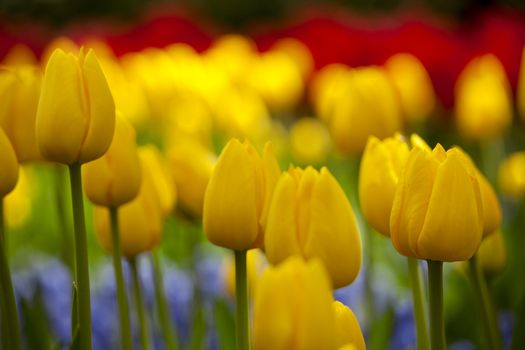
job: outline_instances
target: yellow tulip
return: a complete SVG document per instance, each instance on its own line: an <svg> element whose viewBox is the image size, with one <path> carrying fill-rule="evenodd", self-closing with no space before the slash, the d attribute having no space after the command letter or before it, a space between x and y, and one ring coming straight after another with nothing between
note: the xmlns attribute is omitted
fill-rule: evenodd
<svg viewBox="0 0 525 350"><path fill-rule="evenodd" d="M216 155L201 144L191 139L185 139L171 146L168 152L168 160L170 169L178 192L179 206L183 212L188 213L195 217L201 217L202 215L205 191L216 161Z"/></svg>
<svg viewBox="0 0 525 350"><path fill-rule="evenodd" d="M139 151L141 159L141 163L147 170L144 176L148 178L146 181L147 191L152 193L154 195L159 206L160 211L163 217L165 217L172 213L177 201L177 188L175 185L167 166L166 161L157 148L152 145L141 146Z"/></svg>
<svg viewBox="0 0 525 350"><path fill-rule="evenodd" d="M141 179L141 171L136 142L136 134L133 127L121 114L117 114L115 132L112 142L107 152L100 158L86 164L82 168L84 189L88 198L96 205L111 207L118 207L130 201L137 196L140 187Z"/></svg>
<svg viewBox="0 0 525 350"><path fill-rule="evenodd" d="M505 242L501 231L498 230L483 240L476 255L479 263L483 271L488 274L496 274L502 272L505 267L507 260Z"/></svg>
<svg viewBox="0 0 525 350"><path fill-rule="evenodd" d="M331 133L337 149L344 154L359 154L364 150L368 137L372 135L381 138L392 136L401 129L402 125L401 111L394 88L384 70L378 67L367 67L353 70L348 76L349 81L343 94L336 100L329 123Z"/></svg>
<svg viewBox="0 0 525 350"><path fill-rule="evenodd" d="M359 180L359 198L363 214L369 224L376 230L386 236L390 236L390 216L396 188L410 150L408 145L405 140L399 133L393 137L387 138L382 141L372 135L369 139L363 155L360 167Z"/></svg>
<svg viewBox="0 0 525 350"><path fill-rule="evenodd" d="M162 173L155 173L149 166L154 161L151 155L151 150L147 150L139 149L140 166L142 170L142 180L138 195L131 201L121 206L118 211L118 220L122 251L123 256L129 257L133 257L143 252L152 250L160 242L162 234L164 217L164 213L155 182L155 177L162 176ZM102 207L95 207L94 213L95 227L98 240L102 247L107 251L111 251L112 245L110 226L109 209Z"/></svg>
<svg viewBox="0 0 525 350"><path fill-rule="evenodd" d="M12 47L4 57L2 62L2 66L3 65L11 67L20 66L33 66L39 63L36 57L34 52L30 48L23 44L17 44Z"/></svg>
<svg viewBox="0 0 525 350"><path fill-rule="evenodd" d="M311 53L308 47L300 41L292 38L285 38L277 40L272 46L270 50L283 53L292 59L295 63L295 64L299 69L303 78L303 79L307 79L313 71L314 67L314 61Z"/></svg>
<svg viewBox="0 0 525 350"><path fill-rule="evenodd" d="M44 75L36 120L36 136L41 155L47 160L65 164L84 163L94 160L102 156L107 150L110 144L114 133L115 117L115 105L103 72L92 49L84 56L82 49L78 56L57 49L49 60Z"/></svg>
<svg viewBox="0 0 525 350"><path fill-rule="evenodd" d="M18 163L15 152L8 138L4 132L2 128L0 128L0 196L0 200L7 194L12 191L15 187L18 180Z"/></svg>
<svg viewBox="0 0 525 350"><path fill-rule="evenodd" d="M389 58L385 64L385 68L397 91L405 119L410 123L416 122L420 122L427 118L433 111L436 103L435 95L431 80L423 64L413 55L404 53L400 53Z"/></svg>
<svg viewBox="0 0 525 350"><path fill-rule="evenodd" d="M256 350L270 350L335 349L335 318L332 305L331 285L321 262L315 259L306 263L297 257L291 257L282 264L275 267L270 267L263 273L257 290L254 308L253 335L253 345Z"/></svg>
<svg viewBox="0 0 525 350"><path fill-rule="evenodd" d="M341 64L330 64L323 68L315 74L310 85L311 87L311 94L316 113L321 120L328 123L331 119L334 110L337 105L337 101L340 101L346 94L350 80L351 72L348 67Z"/></svg>
<svg viewBox="0 0 525 350"><path fill-rule="evenodd" d="M413 148L409 154L395 194L390 220L391 238L395 247L402 255L440 261L460 261L470 259L478 249L483 233L483 209L479 183L476 171L460 149L455 148L445 151L439 143L432 151L417 147Z"/></svg>
<svg viewBox="0 0 525 350"><path fill-rule="evenodd" d="M510 125L512 121L512 100L510 86L501 63L494 55L486 55L475 59L466 66L457 81L455 87L457 124L460 132L466 136L475 139L485 139L501 135Z"/></svg>
<svg viewBox="0 0 525 350"><path fill-rule="evenodd" d="M326 159L331 148L331 142L330 135L325 125L317 119L313 118L299 118L293 125L290 131L289 138L291 151L295 159L302 163L311 164L320 164Z"/></svg>
<svg viewBox="0 0 525 350"><path fill-rule="evenodd" d="M0 125L4 130L9 138L16 153L19 162L22 163L27 161L36 160L40 158L35 136L35 122L40 91L41 80L40 75L40 71L34 67L29 66L26 66L15 69L5 69L0 72L0 96L2 96L3 101L0 107Z"/></svg>
<svg viewBox="0 0 525 350"><path fill-rule="evenodd" d="M27 221L31 214L33 201L36 197L36 193L38 189L34 184L37 179L32 169L27 166L21 166L19 169L19 176L18 181L15 187L4 199L4 211L6 226L13 228L17 228L23 226Z"/></svg>
<svg viewBox="0 0 525 350"><path fill-rule="evenodd" d="M356 350L365 350L366 347L363 335L357 319L350 308L338 301L333 301L333 308L335 313L336 329L336 344L338 348L340 348L348 344L354 345Z"/></svg>
<svg viewBox="0 0 525 350"><path fill-rule="evenodd" d="M320 172L308 166L305 170L297 168L292 168L281 176L276 186L270 207L265 236L265 247L269 263L278 264L291 255L301 255L304 259L320 258L325 265L335 288L339 288L352 282L358 274L361 263L361 242L353 211L343 191L335 179L327 169L323 167Z"/></svg>
<svg viewBox="0 0 525 350"><path fill-rule="evenodd" d="M247 140L242 144L236 139L231 139L224 148L218 160L206 190L204 201L203 220L204 230L209 241L220 246L236 250L243 250L260 246L263 241L263 234L266 221L269 203L280 172L279 167L271 149L270 144L266 144L262 158Z"/></svg>
<svg viewBox="0 0 525 350"><path fill-rule="evenodd" d="M525 197L525 151L521 152L517 152L510 155L503 161L499 168L498 175L498 182L503 193L508 196L517 199Z"/></svg>

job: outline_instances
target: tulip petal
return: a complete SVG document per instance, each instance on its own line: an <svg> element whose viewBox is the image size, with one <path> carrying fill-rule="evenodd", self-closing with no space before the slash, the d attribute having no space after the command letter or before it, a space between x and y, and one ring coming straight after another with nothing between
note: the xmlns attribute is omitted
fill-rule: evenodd
<svg viewBox="0 0 525 350"><path fill-rule="evenodd" d="M339 288L352 282L359 272L361 264L361 241L353 211L343 191L335 179L326 168L322 168L317 183L313 189L310 207L308 232L303 250L306 258L319 257L325 264L335 288Z"/></svg>
<svg viewBox="0 0 525 350"><path fill-rule="evenodd" d="M435 175L439 164L429 151L415 146L409 153L405 169L400 179L395 196L390 219L391 237L393 243L396 249L402 254L406 256L415 256L415 249L417 238L423 225L434 182Z"/></svg>
<svg viewBox="0 0 525 350"><path fill-rule="evenodd" d="M208 239L214 244L232 249L241 250L250 248L256 239L259 231L259 218L257 210L256 173L255 174L256 160L246 150L244 146L236 139L232 139L225 147L217 163L207 188L204 201L204 210L203 225Z"/></svg>
<svg viewBox="0 0 525 350"><path fill-rule="evenodd" d="M8 138L4 132L2 128L0 128L0 196L0 200L7 194L12 191L15 187L18 180L18 176L19 172L17 159L13 148Z"/></svg>
<svg viewBox="0 0 525 350"><path fill-rule="evenodd" d="M43 80L36 121L36 130L38 146L41 154L47 160L70 164L76 162L88 125L89 119L82 94L84 90L80 70L78 66L78 59L72 54L67 54L59 49L54 51L48 62Z"/></svg>
<svg viewBox="0 0 525 350"><path fill-rule="evenodd" d="M447 159L442 163L437 171L433 190L430 199L426 218L417 242L416 251L417 256L427 259L443 261L452 261L467 260L475 253L479 246L482 234L482 215L481 198L476 176L470 173L459 151L451 148L447 153Z"/></svg>
<svg viewBox="0 0 525 350"><path fill-rule="evenodd" d="M89 114L88 117L88 128L78 157L78 161L84 163L99 158L106 152L110 145L114 134L115 122L115 104L105 76L93 51L89 50L83 62L82 72L83 72L82 80L84 85L83 90L86 94Z"/></svg>
<svg viewBox="0 0 525 350"><path fill-rule="evenodd" d="M357 350L365 350L366 346L360 326L357 319L352 310L345 305L338 301L334 301L333 304L336 322L336 346L339 348L348 344L353 344Z"/></svg>
<svg viewBox="0 0 525 350"><path fill-rule="evenodd" d="M289 173L283 173L280 178L276 186L270 207L265 235L264 239L267 258L273 264L277 264L283 261L290 255L301 255L301 249L299 245L296 222L297 218L297 211L296 190L297 186L296 182Z"/></svg>

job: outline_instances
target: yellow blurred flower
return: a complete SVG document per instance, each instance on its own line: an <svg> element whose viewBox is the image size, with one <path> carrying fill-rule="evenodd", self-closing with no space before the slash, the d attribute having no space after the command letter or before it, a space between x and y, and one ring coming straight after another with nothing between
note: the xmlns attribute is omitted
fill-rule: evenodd
<svg viewBox="0 0 525 350"><path fill-rule="evenodd" d="M297 161L303 164L320 164L326 160L331 148L331 142L330 135L325 125L317 119L313 118L300 118L291 127L289 135L289 139L292 155Z"/></svg>
<svg viewBox="0 0 525 350"><path fill-rule="evenodd" d="M413 148L409 154L395 194L390 221L391 238L395 247L402 255L425 259L444 261L459 261L466 260L473 256L479 247L483 233L483 209L479 183L476 171L460 149L455 148L445 151L439 143L432 151L418 147Z"/></svg>
<svg viewBox="0 0 525 350"><path fill-rule="evenodd" d="M23 44L16 44L11 48L3 59L2 64L9 67L30 66L37 66L38 62L34 52L28 47Z"/></svg>
<svg viewBox="0 0 525 350"><path fill-rule="evenodd" d="M397 91L405 120L410 123L420 122L427 118L433 111L435 107L436 101L435 95L431 80L423 64L413 55L404 53L400 53L389 58L385 64L385 68Z"/></svg>
<svg viewBox="0 0 525 350"><path fill-rule="evenodd" d="M498 230L483 240L476 255L479 263L483 271L487 274L496 274L502 272L506 266L507 258L505 243L502 232Z"/></svg>
<svg viewBox="0 0 525 350"><path fill-rule="evenodd" d="M275 188L269 211L265 235L265 248L269 263L278 264L293 255L299 255L306 259L319 258L323 261L331 278L334 288L339 288L352 282L358 274L361 264L361 242L353 211L343 191L335 179L327 169L323 167L320 172L308 166L305 170L293 168L282 174Z"/></svg>
<svg viewBox="0 0 525 350"><path fill-rule="evenodd" d="M32 212L32 200L36 197L35 193L38 189L33 185L35 180L36 180L31 168L27 166L21 166L19 170L19 177L16 185L12 192L5 196L4 201L4 212L6 224L9 227L13 228L20 227L26 223Z"/></svg>
<svg viewBox="0 0 525 350"><path fill-rule="evenodd" d="M84 189L88 198L96 205L111 207L118 207L130 201L138 195L142 178L136 142L136 134L131 124L119 113L117 113L115 132L112 142L107 152L100 158L86 164L82 167L82 173Z"/></svg>
<svg viewBox="0 0 525 350"><path fill-rule="evenodd" d="M333 308L335 313L336 329L336 344L338 349L349 344L354 345L356 350L365 350L366 347L361 328L356 317L350 308L338 301L333 301Z"/></svg>
<svg viewBox="0 0 525 350"><path fill-rule="evenodd" d="M291 257L277 267L270 267L263 273L257 289L254 309L253 328L253 345L256 350L269 350L336 349L335 339L336 327L334 312L332 306L332 298L330 282L322 263L316 259L306 262L297 257Z"/></svg>
<svg viewBox="0 0 525 350"><path fill-rule="evenodd" d="M91 50L85 56L81 50L79 57L57 49L50 58L44 75L36 120L36 136L41 155L47 160L65 164L84 163L94 160L102 156L107 150L113 137L115 120L115 105L104 74L94 54Z"/></svg>
<svg viewBox="0 0 525 350"><path fill-rule="evenodd" d="M323 121L328 123L330 120L337 103L346 94L350 79L349 80L350 71L347 67L341 64L331 64L323 68L315 74L312 80L310 91L312 101L317 115Z"/></svg>
<svg viewBox="0 0 525 350"><path fill-rule="evenodd" d="M349 80L344 88L344 92L334 103L331 116L328 123L330 131L336 147L342 154L360 154L364 149L369 136L374 136L381 138L391 136L402 129L402 118L399 103L393 86L384 70L378 67L366 67L353 70L347 75Z"/></svg>
<svg viewBox="0 0 525 350"><path fill-rule="evenodd" d="M208 184L204 200L203 221L204 230L209 241L220 246L236 250L243 250L258 247L262 244L268 209L273 190L280 173L279 167L269 144L265 146L262 159L248 140L242 144L236 139L231 139L224 148L218 160Z"/></svg>
<svg viewBox="0 0 525 350"><path fill-rule="evenodd" d="M298 68L302 76L303 80L307 79L311 74L314 68L314 61L311 53L308 47L300 41L296 39L292 38L285 38L277 40L272 46L270 50L283 53L290 57Z"/></svg>
<svg viewBox="0 0 525 350"><path fill-rule="evenodd" d="M6 135L0 126L0 169L2 169L0 172L0 200L14 189L18 180L18 172L19 174L17 157L8 137Z"/></svg>
<svg viewBox="0 0 525 350"><path fill-rule="evenodd" d="M498 175L498 180L501 191L508 196L517 199L523 198L525 194L525 151L511 153L500 165Z"/></svg>
<svg viewBox="0 0 525 350"><path fill-rule="evenodd" d="M179 206L183 211L192 215L200 218L202 215L205 191L216 161L216 155L207 148L193 139L184 138L171 145L168 151L168 162L170 170L178 192Z"/></svg>
<svg viewBox="0 0 525 350"><path fill-rule="evenodd" d="M474 59L464 68L455 85L456 107L456 120L460 132L467 137L475 139L485 139L502 135L512 122L512 101L511 92L504 68L500 61L494 55L485 55Z"/></svg>
<svg viewBox="0 0 525 350"><path fill-rule="evenodd" d="M289 111L294 109L298 104L303 96L304 86L300 69L288 55L277 51L269 51L256 59L247 75L247 84L259 94L271 110L282 111Z"/></svg>
<svg viewBox="0 0 525 350"><path fill-rule="evenodd" d="M35 122L41 86L41 73L36 67L30 66L22 66L22 67L0 70L0 96L2 96L3 102L0 107L0 123L10 140L20 163L40 159L40 154L37 145L35 134Z"/></svg>
<svg viewBox="0 0 525 350"><path fill-rule="evenodd" d="M151 250L159 244L162 235L164 218L167 210L167 206L173 203L173 194L169 192L168 181L162 180L163 172L159 170L159 165L155 165L156 159L155 151L148 147L139 149L142 173L142 180L139 193L133 200L119 207L118 214L118 222L123 256L132 257L143 252ZM95 229L100 244L106 251L111 251L112 245L109 215L109 209L102 207L95 207L94 212ZM161 183L157 182L160 178Z"/></svg>

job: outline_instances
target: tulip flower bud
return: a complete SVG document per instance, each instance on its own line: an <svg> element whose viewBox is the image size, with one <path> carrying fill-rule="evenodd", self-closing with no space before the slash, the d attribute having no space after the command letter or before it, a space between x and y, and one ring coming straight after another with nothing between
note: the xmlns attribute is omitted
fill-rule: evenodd
<svg viewBox="0 0 525 350"><path fill-rule="evenodd" d="M468 137L475 139L484 139L501 135L512 122L512 102L510 86L501 63L494 55L486 55L475 59L466 66L458 79L455 87L456 101L456 115L459 131Z"/></svg>
<svg viewBox="0 0 525 350"><path fill-rule="evenodd" d="M8 137L7 137L2 128L0 128L0 196L0 200L6 195L14 189L18 180L18 162L13 147L12 147Z"/></svg>
<svg viewBox="0 0 525 350"><path fill-rule="evenodd" d="M404 117L409 123L420 122L427 118L433 112L435 105L435 96L431 80L424 66L415 56L404 53L391 56L385 64L385 68L397 91Z"/></svg>
<svg viewBox="0 0 525 350"><path fill-rule="evenodd" d="M149 145L140 147L140 155L143 166L147 168L146 176L150 179L146 181L146 185L151 193L154 194L162 215L164 217L168 216L174 209L177 199L177 189L174 184L173 180L166 165L166 161L165 160L157 148L152 145Z"/></svg>
<svg viewBox="0 0 525 350"><path fill-rule="evenodd" d="M187 139L174 145L168 150L168 162L176 187L178 191L179 205L182 211L190 214L195 217L202 218L203 205L206 188L216 162L216 155L204 146L193 140Z"/></svg>
<svg viewBox="0 0 525 350"><path fill-rule="evenodd" d="M338 301L333 301L333 308L335 313L336 331L336 344L338 349L348 344L354 345L356 350L365 350L366 347L363 335L357 319L350 308Z"/></svg>
<svg viewBox="0 0 525 350"><path fill-rule="evenodd" d="M504 238L501 231L498 230L483 240L476 255L479 263L482 269L486 274L494 275L503 271L507 261L507 257Z"/></svg>
<svg viewBox="0 0 525 350"><path fill-rule="evenodd" d="M162 235L164 215L162 205L154 183L154 177L163 175L160 173L152 173L152 169L149 166L152 162L150 158L151 154L150 150L139 149L140 166L142 170L142 179L138 195L131 201L121 206L118 211L118 220L122 250L122 254L127 257L132 257L143 252L152 250L160 241ZM95 225L98 240L102 247L107 251L111 251L112 247L109 214L109 209L101 207L95 207L94 213Z"/></svg>
<svg viewBox="0 0 525 350"><path fill-rule="evenodd" d="M276 186L270 207L265 236L265 247L269 263L278 264L291 255L301 255L304 259L320 258L325 265L335 288L339 288L352 282L358 274L361 263L361 242L353 211L343 191L335 179L327 169L323 167L320 172L308 166L305 170L297 168L292 168L281 176Z"/></svg>
<svg viewBox="0 0 525 350"><path fill-rule="evenodd" d="M372 135L381 138L392 136L402 128L402 119L401 112L394 88L387 75L381 68L375 67L354 69L349 76L349 82L345 92L336 102L329 123L332 136L337 149L344 154L360 154L365 147L368 137Z"/></svg>
<svg viewBox="0 0 525 350"><path fill-rule="evenodd" d="M231 139L222 151L211 177L205 194L203 216L204 230L209 241L220 246L236 250L243 250L260 246L263 241L263 234L267 216L269 203L280 172L279 167L271 149L270 144L266 144L262 158L247 140L242 144L236 139Z"/></svg>
<svg viewBox="0 0 525 350"><path fill-rule="evenodd" d="M29 67L28 66L15 69L5 69L0 72L0 94L3 98L3 105L0 109L0 125L4 130L9 138L17 156L18 161L21 163L32 160L36 160L40 158L35 136L35 122L41 82L40 73L35 67Z"/></svg>
<svg viewBox="0 0 525 350"><path fill-rule="evenodd" d="M364 217L374 229L386 236L390 236L390 232L389 221L395 192L401 172L404 168L405 163L409 153L409 147L402 136L397 134L393 137L387 138L382 141L372 135L369 139L362 158L359 175L359 198Z"/></svg>
<svg viewBox="0 0 525 350"><path fill-rule="evenodd" d="M115 134L108 150L102 157L86 164L82 167L84 187L87 196L94 204L109 207L118 207L132 200L139 192L141 180L141 171L136 142L136 134L132 125L121 115L117 114L115 129Z"/></svg>
<svg viewBox="0 0 525 350"><path fill-rule="evenodd" d="M254 323L253 345L256 350L267 350L335 349L335 320L332 304L331 286L322 263L316 259L306 262L297 257L291 257L282 264L275 267L270 267L263 273L257 289L254 310Z"/></svg>
<svg viewBox="0 0 525 350"><path fill-rule="evenodd" d="M115 117L115 105L103 72L92 49L85 56L82 50L78 56L57 49L50 58L45 71L36 119L36 136L41 155L47 160L65 164L84 163L94 160L102 156L107 150L110 144L114 133Z"/></svg>
<svg viewBox="0 0 525 350"><path fill-rule="evenodd" d="M390 220L391 239L395 247L402 255L440 261L459 261L466 260L473 256L479 247L483 232L483 209L479 183L475 170L462 151L456 148L445 151L439 143L432 151L417 147L413 148L409 154L395 194Z"/></svg>
<svg viewBox="0 0 525 350"><path fill-rule="evenodd" d="M510 155L503 161L499 168L498 175L498 181L502 192L508 196L517 199L521 198L525 196L525 151L517 152Z"/></svg>

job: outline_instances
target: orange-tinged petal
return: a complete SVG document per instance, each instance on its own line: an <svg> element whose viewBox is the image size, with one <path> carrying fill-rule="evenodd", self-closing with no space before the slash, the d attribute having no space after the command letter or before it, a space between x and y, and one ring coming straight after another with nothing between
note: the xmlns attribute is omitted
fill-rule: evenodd
<svg viewBox="0 0 525 350"><path fill-rule="evenodd" d="M45 70L36 118L36 129L37 141L40 152L45 159L66 164L76 163L88 126L89 118L82 95L84 90L83 81L78 63L78 58L71 54L67 54L58 48L52 55Z"/></svg>
<svg viewBox="0 0 525 350"><path fill-rule="evenodd" d="M296 221L297 215L297 204L296 199L297 183L289 173L283 173L280 178L276 186L269 212L265 236L265 248L268 259L272 264L277 264L285 260L288 256L301 254L301 248L298 241Z"/></svg>
<svg viewBox="0 0 525 350"><path fill-rule="evenodd" d="M352 209L343 191L335 179L326 168L322 168L311 194L308 231L303 248L304 256L308 258L318 257L323 261L331 278L334 288L339 288L352 282L359 272L361 264L361 241Z"/></svg>
<svg viewBox="0 0 525 350"><path fill-rule="evenodd" d="M475 174L470 173L462 158L460 151L452 149L447 152L447 158L439 167L436 174L434 185L428 206L426 218L417 242L417 246L413 247L418 257L434 260L445 261L453 261L466 260L473 256L478 248L481 240L483 227L482 222L482 208L480 191Z"/></svg>
<svg viewBox="0 0 525 350"><path fill-rule="evenodd" d="M219 158L207 188L204 201L203 222L205 232L209 241L223 247L238 250L242 250L250 248L256 239L259 231L259 217L257 209L257 181L255 168L257 160L247 152L246 148L237 139L232 139L225 147Z"/></svg>
<svg viewBox="0 0 525 350"><path fill-rule="evenodd" d="M106 152L110 145L113 137L115 125L115 104L105 76L92 49L90 49L84 59L82 69L82 77L88 105L89 121L88 128L85 135L78 159L81 164L99 158Z"/></svg>

